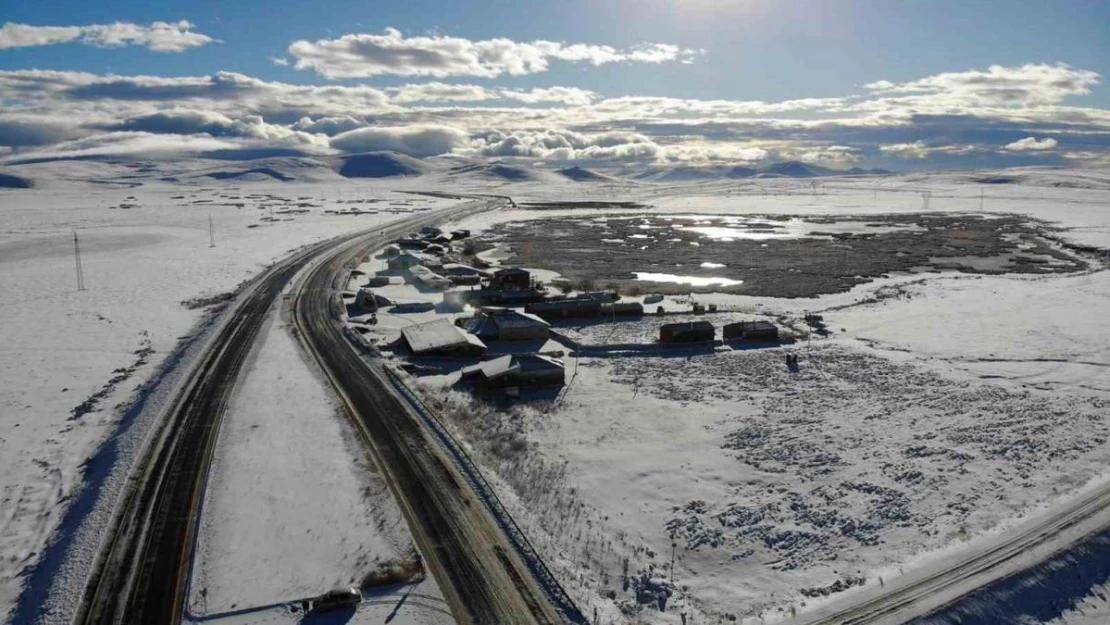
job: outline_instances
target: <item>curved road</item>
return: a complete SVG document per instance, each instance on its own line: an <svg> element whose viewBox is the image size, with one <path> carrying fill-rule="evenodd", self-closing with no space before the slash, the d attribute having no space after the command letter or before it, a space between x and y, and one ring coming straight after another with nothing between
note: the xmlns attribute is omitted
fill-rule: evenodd
<svg viewBox="0 0 1110 625"><path fill-rule="evenodd" d="M293 313L303 343L324 370L387 480L408 521L417 542L459 623L490 624L556 624L585 621L565 596L551 597L560 590L538 583L529 567L471 484L424 425L413 405L397 392L381 359L368 357L349 340L338 317L336 294L347 271L368 250L384 242L374 239L345 246L310 269L297 293Z"/></svg>
<svg viewBox="0 0 1110 625"><path fill-rule="evenodd" d="M179 624L184 616L199 510L220 421L237 377L259 331L280 293L300 270L339 245L339 249L314 268L298 294L298 312L307 313L312 335L324 346L340 332L335 324L320 325L317 313L327 308L339 269L361 250L384 245L388 240L422 226L492 207L498 200L472 203L400 220L368 233L362 232L312 245L281 261L246 285L175 396L135 465L86 586L75 624ZM421 436L398 419L382 431L385 421L372 418L366 408L373 405L376 415L396 410L392 393L379 399L368 385L343 396L349 406L355 406L378 459L401 463L389 468L395 488L421 548L461 622L486 623L560 623L564 622L493 524L451 468L434 454L418 457ZM434 490L433 500L417 497L422 487L425 495ZM348 347L334 353L353 354ZM311 288L322 285L326 288L312 293Z"/></svg>

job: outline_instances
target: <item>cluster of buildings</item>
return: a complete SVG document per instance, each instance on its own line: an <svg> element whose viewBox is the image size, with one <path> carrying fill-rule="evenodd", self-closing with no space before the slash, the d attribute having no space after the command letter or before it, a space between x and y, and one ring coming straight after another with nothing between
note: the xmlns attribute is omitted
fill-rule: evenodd
<svg viewBox="0 0 1110 625"><path fill-rule="evenodd" d="M583 293L573 297L549 295L547 289L529 271L515 267L491 269L452 262L467 255L457 254L457 242L470 236L467 230L448 232L428 227L397 240L385 250L387 269L372 277L356 294L355 307L364 312L374 312L393 303L371 289L407 281L422 290L442 291L445 308L462 311L467 305L477 309L474 315L454 320L440 319L401 328L400 349L417 357L483 359L462 369L460 383L511 395L522 389L555 388L566 384L563 362L539 353L551 335L551 322L574 318L612 319L645 314L641 302L621 302L617 294L609 292ZM706 320L662 325L659 337L661 343L700 343L716 341L716 327ZM724 341L777 341L778 327L767 321L729 323L722 328ZM486 360L490 343L517 342L515 348L495 350L504 354ZM420 302L420 310L439 308L430 302ZM399 304L391 312L402 312Z"/></svg>

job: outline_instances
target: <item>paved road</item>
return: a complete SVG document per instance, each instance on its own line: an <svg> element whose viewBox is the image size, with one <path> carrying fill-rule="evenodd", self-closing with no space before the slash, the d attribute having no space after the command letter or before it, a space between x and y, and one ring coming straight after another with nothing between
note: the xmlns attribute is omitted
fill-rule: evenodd
<svg viewBox="0 0 1110 625"><path fill-rule="evenodd" d="M575 608L559 612L551 596L552 589L538 582L531 569L500 527L502 519L495 519L486 503L423 422L423 418L394 387L382 361L355 347L338 322L334 295L353 260L381 242L374 240L342 248L310 270L298 292L294 307L297 326L305 344L321 366L371 450L403 510L417 542L458 621L464 624L560 624L570 621L585 622Z"/></svg>
<svg viewBox="0 0 1110 625"><path fill-rule="evenodd" d="M313 260L345 241L359 241L362 245L376 243L431 222L474 208L465 206L400 220L371 233L358 233L311 246L276 264L244 287L222 324L171 403L161 424L133 469L130 485L123 493L109 535L90 576L75 622L81 624L104 624L111 623L155 625L180 623L185 611L187 587L197 526L197 518L219 425L238 374L274 302L296 273ZM471 573L479 577L481 569Z"/></svg>

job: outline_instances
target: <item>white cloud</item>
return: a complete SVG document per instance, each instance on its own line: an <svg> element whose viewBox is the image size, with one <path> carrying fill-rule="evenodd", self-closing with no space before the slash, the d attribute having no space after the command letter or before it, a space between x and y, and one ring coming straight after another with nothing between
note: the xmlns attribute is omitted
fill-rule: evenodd
<svg viewBox="0 0 1110 625"><path fill-rule="evenodd" d="M398 103L423 102L435 102L480 101L498 99L497 91L474 85L458 85L435 82L430 83L414 84L405 85L388 89L391 101Z"/></svg>
<svg viewBox="0 0 1110 625"><path fill-rule="evenodd" d="M904 158L917 158L919 159L927 157L931 149L922 141L916 141L911 143L885 144L879 145L879 149L881 153Z"/></svg>
<svg viewBox="0 0 1110 625"><path fill-rule="evenodd" d="M1026 137L1006 145L1005 149L1013 151L1034 151L1051 150L1057 147L1058 143L1056 139L1049 137L1041 139L1033 137Z"/></svg>
<svg viewBox="0 0 1110 625"><path fill-rule="evenodd" d="M331 138L330 144L333 148L350 153L373 151L394 151L417 157L437 156L451 153L464 146L469 140L468 133L455 127L440 125L413 125L398 127L367 127L342 133Z"/></svg>
<svg viewBox="0 0 1110 625"><path fill-rule="evenodd" d="M534 88L528 91L514 90L500 90L500 97L519 101L528 104L547 103L559 103L569 106L585 106L600 98L597 94L591 91L572 87L553 87L549 88Z"/></svg>
<svg viewBox="0 0 1110 625"><path fill-rule="evenodd" d="M154 135L215 139L250 150L357 151L391 149L419 156L454 154L527 159L540 162L581 161L720 163L798 159L833 164L944 166L1038 163L1060 163L1064 157L1090 161L1089 154L1110 153L1110 111L1054 101L1078 95L1099 79L1090 72L1049 64L1030 71L1027 66L929 77L903 84L873 84L876 93L771 102L637 96L604 97L588 90L567 86L520 88L432 82L377 88L364 85L302 85L268 81L233 72L218 72L209 76L128 76L41 70L0 70L0 148L16 157L65 142L126 133L129 141ZM1054 84L1023 89L1031 95L1004 100L981 83L996 75L1036 85L1045 70L1060 79ZM1053 149L1057 139L1068 151ZM566 52L577 59L585 51Z"/></svg>
<svg viewBox="0 0 1110 625"><path fill-rule="evenodd" d="M162 52L178 52L215 42L213 38L190 30L194 25L184 19L176 22L165 22L157 21L147 25L124 22L75 26L38 26L9 22L0 27L0 49L20 47L40 46L74 42L92 46L108 48L135 45Z"/></svg>
<svg viewBox="0 0 1110 625"><path fill-rule="evenodd" d="M388 28L381 34L348 34L337 39L299 40L290 44L287 52L296 59L294 67L303 70L312 70L330 79L368 77L380 75L425 76L440 78L452 76L473 76L491 78L503 75L525 75L547 71L550 60L597 65L619 62L658 63L688 60L700 52L668 44L646 44L623 50L603 45L546 41L518 42L504 38L477 40L439 35L406 37L398 29Z"/></svg>
<svg viewBox="0 0 1110 625"><path fill-rule="evenodd" d="M282 57L270 56L270 60L274 65L284 67L290 64L287 58Z"/></svg>
<svg viewBox="0 0 1110 625"><path fill-rule="evenodd" d="M894 83L882 80L864 86L876 94L921 94L955 104L981 106L1015 107L1057 104L1068 96L1089 94L1091 86L1099 84L1100 76L1094 71L1074 69L1064 63L1052 64L1029 64L1016 67L992 66L985 70L943 73L904 83Z"/></svg>

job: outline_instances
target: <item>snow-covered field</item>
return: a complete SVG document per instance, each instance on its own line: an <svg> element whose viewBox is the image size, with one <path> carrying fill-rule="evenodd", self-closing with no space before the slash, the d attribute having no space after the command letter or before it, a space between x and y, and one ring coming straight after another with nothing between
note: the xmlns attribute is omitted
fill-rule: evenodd
<svg viewBox="0 0 1110 625"><path fill-rule="evenodd" d="M682 614L770 621L784 619L860 586L871 588L977 538L990 535L1104 477L1110 422L1110 335L1099 321L1110 303L1110 281L1102 260L1091 271L1067 275L969 275L952 272L890 276L839 294L800 299L755 298L738 295L698 295L731 311L708 319L775 318L800 319L805 311L823 312L833 336L779 349L631 354L567 359L569 387L556 404L517 407L509 414L481 410L452 392L445 408L516 501L519 514L584 607L616 619L619 606L647 622L682 623ZM975 184L981 174L962 173L826 180L816 194L808 183L786 180L699 184L631 191L625 196L673 213L858 215L922 211L926 189L930 211L1026 214L1059 227L1064 241L1110 248L1110 174L1101 171L1014 171L1014 184ZM565 331L583 343L650 342L660 321L651 319L583 326ZM478 216L459 225L477 230L511 219L544 219L558 215L638 214L639 210L521 210ZM800 354L800 371L787 371L783 351ZM557 199L558 189L536 190L536 199ZM454 381L430 376L431 385Z"/></svg>
<svg viewBox="0 0 1110 625"><path fill-rule="evenodd" d="M823 313L833 336L787 348L801 355L800 371L788 372L779 349L567 358L569 386L556 403L493 411L455 393L434 393L504 491L505 501L586 612L608 622L680 623L686 618L783 618L861 585L867 588L1063 498L1104 474L1110 409L1110 334L1100 322L1110 298L1108 271L1062 275L967 275L954 272L889 276L843 292L805 300L710 294L697 299L723 307L719 319L781 318L798 322L806 310ZM1068 242L1110 248L1110 172L1086 170L1010 170L1010 184L982 184L983 171L809 180L772 179L664 185L540 181L515 184L431 174L417 179L358 183L325 176L316 182L205 181L93 185L110 167L100 163L68 163L36 191L0 190L0 552L0 622L11 619L21 591L20 623L46 604L45 622L64 621L84 570L71 554L92 558L106 511L78 515L89 528L68 527L72 505L90 507L79 488L88 480L111 493L162 396L137 407L149 419L119 443L110 467L83 464L120 425L137 390L212 308L182 306L183 301L217 297L300 245L403 216L402 212L335 216L355 198L363 209L421 210L454 202L394 193L393 189L489 192L536 200L622 199L645 202L656 213L842 215L909 213L928 211L1024 214L1057 225ZM359 577L373 558L399 553L408 537L399 524L383 530L380 520L394 514L347 428L276 319L226 422L205 514L198 566L191 611L196 616L233 613L220 622L297 621L281 604ZM586 343L651 340L657 320L568 328L567 333ZM385 620L398 603L418 623L438 592L427 582L405 599L398 589L358 617ZM477 216L454 225L479 230L506 220L572 215L637 214L642 210L519 210ZM269 213L267 193L310 204L307 213ZM380 328L390 334L436 314L382 315ZM80 236L87 291L75 291L72 231ZM35 569L55 536L66 540L66 560ZM1101 603L1097 595L1059 620L1071 624ZM387 295L403 300L428 298L411 287L388 287ZM215 247L209 248L208 214L215 225ZM432 376L431 389L452 379Z"/></svg>
<svg viewBox="0 0 1110 625"><path fill-rule="evenodd" d="M405 521L352 426L345 419L331 391L310 367L287 329L288 320L275 315L256 350L224 418L207 492L191 590L190 613L204 622L257 622L271 611L297 621L286 607L334 588L362 585L362 579L385 562L411 559L414 547ZM425 625L454 622L433 578L413 584L366 590L375 597L360 608L353 623L389 622Z"/></svg>
<svg viewBox="0 0 1110 625"><path fill-rule="evenodd" d="M342 186L253 182L212 182L184 185L150 182L142 186L100 185L69 178L95 178L104 166L97 163L54 163L43 189L0 191L0 435L0 622L8 619L23 588L30 587L21 615L35 614L50 586L62 585L70 595L79 592L81 567L51 560L48 572L31 575L52 537L73 537L78 528L58 525L75 521L69 506L77 500L84 523L100 526L107 518L105 508L87 515L100 487L113 488L141 440L141 431L124 438L108 438L115 446L107 459L113 466L86 465L109 435L118 435L124 424L120 419L133 399L160 401L135 394L173 352L182 337L196 333L207 308L202 301L186 307L183 302L222 295L299 246L453 202L394 193L386 186L345 182ZM78 547L64 546L67 558L80 551L87 566L100 538L94 527L78 539ZM361 207L381 212L351 217L323 212L350 208L350 203L338 204L340 200L376 198L382 202ZM313 204L305 214L280 214L284 202L246 197L269 194ZM73 232L79 235L86 291L76 291ZM157 406L139 403L132 412L155 413ZM214 226L215 247L209 247L209 213ZM273 221L262 220L271 216L267 204L277 204ZM63 583L62 573L79 575Z"/></svg>

